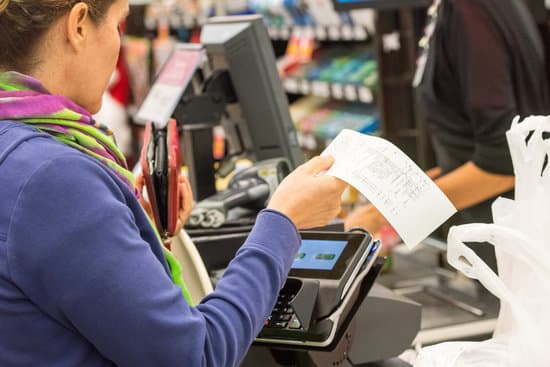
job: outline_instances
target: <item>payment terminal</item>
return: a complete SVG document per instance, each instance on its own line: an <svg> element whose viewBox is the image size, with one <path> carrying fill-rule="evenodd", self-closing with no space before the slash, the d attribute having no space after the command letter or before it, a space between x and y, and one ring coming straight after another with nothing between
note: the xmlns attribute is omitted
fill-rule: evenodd
<svg viewBox="0 0 550 367"><path fill-rule="evenodd" d="M377 260L380 247L379 241L374 241L368 233L301 231L302 243L295 258L287 280L280 293L273 311L256 339L256 344L271 344L294 345L305 347L326 347L333 343L337 331L350 312L354 309L362 285L368 274L376 273L373 282L381 267Z"/></svg>

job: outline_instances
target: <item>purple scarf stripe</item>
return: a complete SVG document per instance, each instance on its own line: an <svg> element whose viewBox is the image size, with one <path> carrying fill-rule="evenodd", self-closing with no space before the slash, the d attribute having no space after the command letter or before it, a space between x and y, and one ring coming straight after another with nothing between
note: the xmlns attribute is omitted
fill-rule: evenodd
<svg viewBox="0 0 550 367"><path fill-rule="evenodd" d="M36 79L20 73L11 71L4 74L9 81L15 79L22 85L41 94L50 94L47 90L42 84L41 82Z"/></svg>
<svg viewBox="0 0 550 367"><path fill-rule="evenodd" d="M57 125L52 125L48 124L47 127L48 128L43 128L43 129L48 131L49 132L66 136L68 133L68 129L64 128L63 126Z"/></svg>
<svg viewBox="0 0 550 367"><path fill-rule="evenodd" d="M110 154L106 151L99 148L93 147L89 147L88 149L93 152L109 160L117 162L116 161L116 157Z"/></svg>
<svg viewBox="0 0 550 367"><path fill-rule="evenodd" d="M0 98L18 98L34 96L40 95L41 94L37 92L32 90L9 91L8 91L0 90Z"/></svg>
<svg viewBox="0 0 550 367"><path fill-rule="evenodd" d="M66 101L60 98L54 98L50 95L32 95L32 104L30 104L28 98L12 99L4 103L0 103L0 118L7 119L16 116L20 116L26 118L32 117L33 118L52 118L52 115L67 109ZM83 120L81 117L81 122L88 122ZM37 111L41 111L38 114Z"/></svg>

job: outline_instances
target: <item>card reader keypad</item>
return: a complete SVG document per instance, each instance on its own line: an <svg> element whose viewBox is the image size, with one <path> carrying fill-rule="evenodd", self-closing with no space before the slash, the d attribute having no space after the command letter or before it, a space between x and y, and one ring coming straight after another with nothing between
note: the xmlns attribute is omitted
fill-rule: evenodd
<svg viewBox="0 0 550 367"><path fill-rule="evenodd" d="M266 321L264 327L274 329L279 329L300 330L302 326L292 307L290 303L296 295L286 293L284 288L279 295L275 306L271 314Z"/></svg>

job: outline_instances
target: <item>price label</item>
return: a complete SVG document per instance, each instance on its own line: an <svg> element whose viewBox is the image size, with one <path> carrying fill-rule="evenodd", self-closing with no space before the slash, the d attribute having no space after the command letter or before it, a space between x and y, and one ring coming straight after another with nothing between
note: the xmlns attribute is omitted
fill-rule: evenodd
<svg viewBox="0 0 550 367"><path fill-rule="evenodd" d="M307 80L301 80L299 84L299 87L300 93L305 95L309 94L311 89L310 86L310 82Z"/></svg>
<svg viewBox="0 0 550 367"><path fill-rule="evenodd" d="M285 39L283 40L289 39L290 35L290 29L287 27L281 27L280 32L280 39Z"/></svg>
<svg viewBox="0 0 550 367"><path fill-rule="evenodd" d="M290 93L297 93L299 89L298 81L294 78L285 78L283 84L285 90Z"/></svg>
<svg viewBox="0 0 550 367"><path fill-rule="evenodd" d="M373 96L372 92L369 88L365 87L359 87L358 92L360 101L365 103L369 103L373 102Z"/></svg>
<svg viewBox="0 0 550 367"><path fill-rule="evenodd" d="M326 82L320 81L316 81L312 83L311 87L313 95L326 98L330 96L330 91L329 84Z"/></svg>
<svg viewBox="0 0 550 367"><path fill-rule="evenodd" d="M345 86L345 98L350 101L356 101L358 96L357 95L357 89L355 85L351 85L351 84Z"/></svg>
<svg viewBox="0 0 550 367"><path fill-rule="evenodd" d="M343 41L344 40L352 40L354 35L352 27L349 25L343 25L341 29L341 33Z"/></svg>
<svg viewBox="0 0 550 367"><path fill-rule="evenodd" d="M327 32L324 26L320 26L320 25L315 28L315 34L317 39L323 41L321 40L326 40L327 36Z"/></svg>
<svg viewBox="0 0 550 367"><path fill-rule="evenodd" d="M182 15L179 13L172 13L169 18L170 22L170 26L175 29L180 28L183 22Z"/></svg>
<svg viewBox="0 0 550 367"><path fill-rule="evenodd" d="M328 30L328 36L330 40L339 40L340 38L340 30L339 26L330 26Z"/></svg>
<svg viewBox="0 0 550 367"><path fill-rule="evenodd" d="M293 37L298 37L298 38L302 36L303 32L301 27L296 26L292 28L291 35Z"/></svg>
<svg viewBox="0 0 550 367"><path fill-rule="evenodd" d="M279 33L277 28L275 27L269 27L268 29L268 33L271 39L277 40L279 36Z"/></svg>
<svg viewBox="0 0 550 367"><path fill-rule="evenodd" d="M332 96L336 99L343 99L344 97L344 90L342 84L338 83L333 83L331 86Z"/></svg>
<svg viewBox="0 0 550 367"><path fill-rule="evenodd" d="M360 40L365 40L369 37L365 28L361 26L355 26L353 29L355 40L362 41Z"/></svg>

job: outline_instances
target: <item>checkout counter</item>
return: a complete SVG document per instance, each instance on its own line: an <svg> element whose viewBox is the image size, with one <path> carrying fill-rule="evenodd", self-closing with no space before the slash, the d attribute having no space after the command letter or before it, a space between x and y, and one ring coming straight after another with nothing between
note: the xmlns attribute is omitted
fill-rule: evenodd
<svg viewBox="0 0 550 367"><path fill-rule="evenodd" d="M242 365L246 367L265 366L409 366L397 357L405 350L451 340L484 340L492 334L498 314L499 304L497 299L473 281L449 270L444 261L445 243L429 238L412 251L398 245L393 254L393 266L391 271L380 274L359 305L351 321L332 350L319 350L292 348L284 345L272 346L254 344ZM220 234L215 235L212 231L193 231L193 240L208 270L208 275L214 284L247 236L246 230L242 234L235 228L220 228ZM336 222L325 228L330 231L342 231L342 223Z"/></svg>

